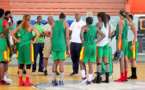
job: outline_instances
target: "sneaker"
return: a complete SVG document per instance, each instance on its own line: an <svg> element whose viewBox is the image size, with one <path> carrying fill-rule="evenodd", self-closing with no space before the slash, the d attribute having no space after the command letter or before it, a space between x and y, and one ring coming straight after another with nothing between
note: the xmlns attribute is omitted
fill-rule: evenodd
<svg viewBox="0 0 145 90"><path fill-rule="evenodd" d="M59 86L63 86L64 84L64 82L63 81L59 81Z"/></svg>
<svg viewBox="0 0 145 90"><path fill-rule="evenodd" d="M10 83L5 82L7 81L2 80L0 83L0 85L10 85Z"/></svg>
<svg viewBox="0 0 145 90"><path fill-rule="evenodd" d="M26 84L22 81L19 81L19 86L24 86Z"/></svg>
<svg viewBox="0 0 145 90"><path fill-rule="evenodd" d="M80 84L83 84L87 82L87 79L86 78L82 78L82 82L81 80Z"/></svg>
<svg viewBox="0 0 145 90"><path fill-rule="evenodd" d="M34 84L29 82L25 82L25 86L34 86Z"/></svg>
<svg viewBox="0 0 145 90"><path fill-rule="evenodd" d="M48 75L47 72L47 70L45 70L44 73L44 75Z"/></svg>
<svg viewBox="0 0 145 90"><path fill-rule="evenodd" d="M14 81L6 77L4 77L4 81L9 82L11 82Z"/></svg>
<svg viewBox="0 0 145 90"><path fill-rule="evenodd" d="M56 75L60 75L58 71L57 70Z"/></svg>
<svg viewBox="0 0 145 90"><path fill-rule="evenodd" d="M137 79L137 76L131 76L129 77L127 78L129 79Z"/></svg>
<svg viewBox="0 0 145 90"><path fill-rule="evenodd" d="M53 86L57 86L58 84L56 80L52 80L52 84Z"/></svg>
<svg viewBox="0 0 145 90"><path fill-rule="evenodd" d="M102 77L98 78L99 77L95 77L94 80L91 81L94 83L98 83L99 85L102 81Z"/></svg>
<svg viewBox="0 0 145 90"><path fill-rule="evenodd" d="M73 73L70 74L70 76L74 76L79 74L73 72Z"/></svg>
<svg viewBox="0 0 145 90"><path fill-rule="evenodd" d="M32 74L37 74L34 72L32 72Z"/></svg>
<svg viewBox="0 0 145 90"><path fill-rule="evenodd" d="M23 74L26 74L26 71L24 69Z"/></svg>
<svg viewBox="0 0 145 90"><path fill-rule="evenodd" d="M11 75L12 74L8 71L7 70L7 75Z"/></svg>
<svg viewBox="0 0 145 90"><path fill-rule="evenodd" d="M87 83L87 85L91 85L91 81L87 81L86 85Z"/></svg>
<svg viewBox="0 0 145 90"><path fill-rule="evenodd" d="M43 71L38 71L38 73L42 73L41 74L45 72Z"/></svg>
<svg viewBox="0 0 145 90"><path fill-rule="evenodd" d="M104 81L102 82L104 83L108 83L110 82L106 80Z"/></svg>

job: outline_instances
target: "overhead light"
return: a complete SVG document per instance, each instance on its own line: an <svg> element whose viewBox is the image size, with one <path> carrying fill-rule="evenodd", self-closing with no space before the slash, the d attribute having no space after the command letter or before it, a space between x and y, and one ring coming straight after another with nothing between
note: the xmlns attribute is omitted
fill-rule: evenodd
<svg viewBox="0 0 145 90"><path fill-rule="evenodd" d="M145 16L145 14L136 14L133 16Z"/></svg>

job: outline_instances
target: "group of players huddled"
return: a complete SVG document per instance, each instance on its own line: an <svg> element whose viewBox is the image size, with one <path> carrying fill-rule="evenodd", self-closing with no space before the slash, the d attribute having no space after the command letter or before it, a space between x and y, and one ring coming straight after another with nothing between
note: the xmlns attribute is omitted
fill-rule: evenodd
<svg viewBox="0 0 145 90"><path fill-rule="evenodd" d="M97 26L92 25L93 21L93 17L87 17L86 20L86 25L84 25L81 29L80 33L80 37L82 44L82 48L80 54L80 66L82 77L80 84L86 83L87 84L91 84L91 82L96 83L109 83L109 76L112 75L113 69L112 64L111 41L116 35L116 50L120 50L123 52L120 61L120 78L114 81L117 82L121 82L128 81L128 79L137 79L136 70L136 60L138 49L137 35L137 31L135 26L133 23L133 16L125 11L126 10L120 10L119 15L120 19L118 22L116 29L115 30L111 23L109 23L110 17L109 15L104 12L98 12L97 17L99 22L95 25ZM19 85L22 86L32 86L35 84L30 83L29 79L31 71L30 72L31 67L31 63L32 65L34 61L34 52L33 45L39 37L40 35L36 28L32 25L29 24L31 18L29 14L24 14L22 22L17 23L20 25L15 29L11 33L10 29L12 25L11 23L8 23L9 19L5 18L5 13L3 9L0 9L0 85L7 85L11 84L7 82L12 81L6 77L6 73L8 68L8 63L11 61L10 56L12 56L13 52L11 48L9 35L12 35L11 36L15 42L16 48L16 50L15 50L18 56L19 70ZM69 31L69 26L67 22L65 21L66 17L64 13L59 14L59 20L56 21L52 23L50 35L51 48L52 54L52 59L54 62L52 68L52 85L55 86L60 85L64 85L63 79L64 71L64 62L66 58L66 54L70 55ZM130 77L127 77L128 69L128 60L132 61L131 62L131 66L132 74ZM93 70L93 63L97 64L96 78L92 80ZM57 82L56 77L57 67L59 64L60 78L59 83ZM22 78L23 74L23 70L25 65L26 65L26 81L24 82ZM87 75L84 63L88 63L89 69ZM101 77L103 75L107 76L105 77L107 78L103 81ZM35 36L33 39L32 32L35 32ZM18 50L19 53L17 53Z"/></svg>

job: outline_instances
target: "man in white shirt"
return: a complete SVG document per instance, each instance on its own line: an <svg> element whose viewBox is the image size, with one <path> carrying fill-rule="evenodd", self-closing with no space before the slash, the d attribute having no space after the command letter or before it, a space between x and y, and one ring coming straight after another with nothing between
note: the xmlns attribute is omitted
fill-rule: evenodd
<svg viewBox="0 0 145 90"><path fill-rule="evenodd" d="M87 23L80 19L81 17L81 16L79 12L76 12L75 15L75 19L76 19L71 25L69 29L70 29L70 33L72 33L71 36L71 46L70 44L71 52L71 57L73 65L73 72L69 75L72 76L78 74L79 66L79 62L80 52L82 47L82 43L80 38L80 34L82 26L87 25L85 24Z"/></svg>
<svg viewBox="0 0 145 90"><path fill-rule="evenodd" d="M50 55L51 49L50 37L51 27L51 26L53 22L53 18L54 17L50 16L48 18L48 24L45 25L43 29L45 34L45 38L43 51L42 54L43 52L44 62L44 75L47 75L47 69L48 59Z"/></svg>

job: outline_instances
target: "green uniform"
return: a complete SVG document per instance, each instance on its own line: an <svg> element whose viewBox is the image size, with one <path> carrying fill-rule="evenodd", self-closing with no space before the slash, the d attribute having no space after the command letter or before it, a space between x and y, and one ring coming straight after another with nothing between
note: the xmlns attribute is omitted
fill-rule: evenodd
<svg viewBox="0 0 145 90"><path fill-rule="evenodd" d="M128 43L127 39L128 33L128 24L127 19L124 19L125 24L123 28L121 40L119 42L119 50L122 50L123 54L123 56L127 56L128 54ZM116 31L116 41L118 42L119 28L119 24L117 24Z"/></svg>
<svg viewBox="0 0 145 90"><path fill-rule="evenodd" d="M42 24L40 25L36 24L34 25L37 30L39 33L40 34L41 34L45 31L43 29L44 25ZM35 43L44 43L45 38L43 37L39 37ZM33 37L34 36L37 34L33 33Z"/></svg>
<svg viewBox="0 0 145 90"><path fill-rule="evenodd" d="M138 41L136 41L134 47L133 45L133 50L130 50L131 45L132 47L133 41L129 41L131 42L128 42L128 60L132 61L135 60L136 60L138 51L138 47L139 47Z"/></svg>
<svg viewBox="0 0 145 90"><path fill-rule="evenodd" d="M104 46L98 46L96 47L97 51L98 52L97 57L109 57L109 43L108 43Z"/></svg>
<svg viewBox="0 0 145 90"><path fill-rule="evenodd" d="M62 20L60 21L56 21L53 29L52 42L52 47L51 45L52 49L51 47L52 51L52 57L53 55L52 59L55 60L59 60L57 59L61 60L65 60L66 58L67 45L66 44L66 40L65 36L66 38L65 31L63 24L64 21Z"/></svg>
<svg viewBox="0 0 145 90"><path fill-rule="evenodd" d="M19 48L19 43L16 43L16 57L18 60ZM19 39L21 38L21 35L19 30L16 35L16 38Z"/></svg>
<svg viewBox="0 0 145 90"><path fill-rule="evenodd" d="M21 34L20 38L21 40L19 44L19 50L18 48L19 52L18 59L18 63L23 64L25 63L26 65L31 64L35 63L34 62L34 52L33 45L30 40L32 40L32 33L28 32L30 31L24 31L26 30L21 27L19 34L20 33Z"/></svg>
<svg viewBox="0 0 145 90"><path fill-rule="evenodd" d="M6 37L4 38L0 38L0 43L1 41L0 48L0 62L9 62L9 53L7 51L7 42ZM1 35L4 31L3 24L4 19L2 17L0 20L0 33ZM6 35L5 34L5 36L6 36Z"/></svg>
<svg viewBox="0 0 145 90"><path fill-rule="evenodd" d="M113 71L113 67L112 58L112 54L111 50L112 52L111 47L109 47L109 58L108 56L109 64L109 75L112 75ZM103 58L102 59L102 63L101 74L105 74L105 66Z"/></svg>
<svg viewBox="0 0 145 90"><path fill-rule="evenodd" d="M92 25L88 25L89 28L88 32L84 33L83 36L85 42L82 47L80 54L80 61L86 63L90 62L89 61L94 63L95 61L96 63L96 47L95 38L97 34L97 28L96 27Z"/></svg>

